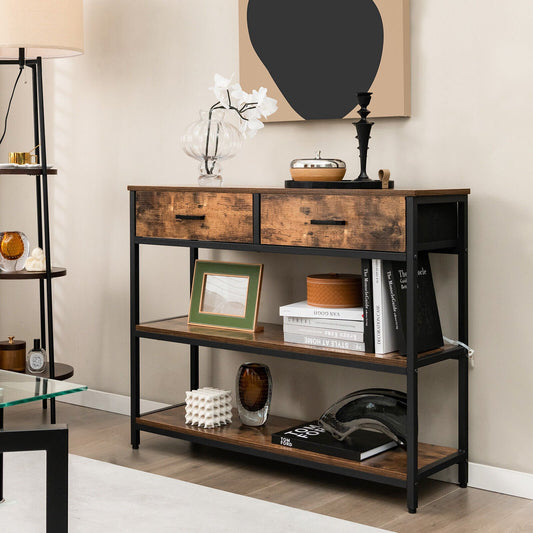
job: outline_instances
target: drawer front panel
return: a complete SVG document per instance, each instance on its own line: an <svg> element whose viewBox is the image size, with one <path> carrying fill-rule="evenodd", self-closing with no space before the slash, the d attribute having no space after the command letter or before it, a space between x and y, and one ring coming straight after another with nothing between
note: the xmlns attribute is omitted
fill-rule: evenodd
<svg viewBox="0 0 533 533"><path fill-rule="evenodd" d="M186 192L156 191L137 191L136 196L136 235L143 237L168 238L173 239L249 243L253 243L253 210L252 194L240 193Z"/></svg>
<svg viewBox="0 0 533 533"><path fill-rule="evenodd" d="M331 195L325 194L301 195L264 194L261 198L261 244L347 249L405 252L405 198L400 196L371 196Z"/></svg>

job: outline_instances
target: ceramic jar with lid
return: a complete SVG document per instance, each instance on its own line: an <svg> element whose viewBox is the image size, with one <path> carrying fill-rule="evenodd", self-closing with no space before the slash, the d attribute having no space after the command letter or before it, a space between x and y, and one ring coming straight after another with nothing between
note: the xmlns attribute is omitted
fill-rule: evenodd
<svg viewBox="0 0 533 533"><path fill-rule="evenodd" d="M290 172L294 181L339 181L343 179L346 171L346 166L345 162L339 159L321 158L321 151L318 151L315 158L303 159L294 159L290 165Z"/></svg>

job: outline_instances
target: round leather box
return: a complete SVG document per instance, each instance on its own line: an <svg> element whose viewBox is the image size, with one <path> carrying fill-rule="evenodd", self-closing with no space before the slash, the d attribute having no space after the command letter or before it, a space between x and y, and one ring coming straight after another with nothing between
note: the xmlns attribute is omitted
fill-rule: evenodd
<svg viewBox="0 0 533 533"><path fill-rule="evenodd" d="M0 369L13 371L24 372L25 370L26 342L21 340L14 340L14 337L9 337L9 341L0 341Z"/></svg>
<svg viewBox="0 0 533 533"><path fill-rule="evenodd" d="M328 274L318 274L307 276L307 303L312 306L330 308L343 308L358 307L362 305L362 284L360 275L330 273Z"/></svg>

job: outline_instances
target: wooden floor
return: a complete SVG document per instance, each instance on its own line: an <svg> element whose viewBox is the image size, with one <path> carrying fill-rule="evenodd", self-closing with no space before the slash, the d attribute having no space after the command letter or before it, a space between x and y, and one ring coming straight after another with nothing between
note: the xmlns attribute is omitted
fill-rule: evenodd
<svg viewBox="0 0 533 533"><path fill-rule="evenodd" d="M454 485L426 479L420 486L418 514L407 514L404 490L373 483L365 482L191 444L184 441L141 432L141 448L133 451L129 443L129 417L66 404L57 402L57 422L69 425L71 453L260 499L402 533L424 532L441 533L481 532L486 533L533 532L533 501L470 488L461 489ZM5 410L5 429L47 423L46 414L42 411L40 401L12 407Z"/></svg>

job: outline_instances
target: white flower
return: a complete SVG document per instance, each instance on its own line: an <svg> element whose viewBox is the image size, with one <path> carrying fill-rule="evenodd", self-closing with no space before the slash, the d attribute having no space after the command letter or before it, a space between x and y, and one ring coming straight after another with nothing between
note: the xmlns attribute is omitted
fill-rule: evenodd
<svg viewBox="0 0 533 533"><path fill-rule="evenodd" d="M262 117L266 118L278 109L276 100L267 96L267 89L262 87L258 90L253 90L251 94L245 92L242 88L239 83L232 83L233 75L228 79L216 73L214 79L214 87L209 88L215 95L218 101L212 108L222 107L229 110L234 110L240 118L240 129L245 137L253 137L264 125L260 119Z"/></svg>
<svg viewBox="0 0 533 533"><path fill-rule="evenodd" d="M276 100L267 96L267 88L261 87L259 91L253 90L252 93L252 99L256 104L256 109L258 109L261 115L266 118L270 115L274 113L278 109Z"/></svg>
<svg viewBox="0 0 533 533"><path fill-rule="evenodd" d="M229 97L230 85L232 81L233 75L228 79L225 78L219 74L215 74L214 79L214 87L209 88L211 89L220 103L225 109L229 108Z"/></svg>
<svg viewBox="0 0 533 533"><path fill-rule="evenodd" d="M248 93L244 92L239 83L235 83L230 89L231 100L234 107L239 108L243 103L247 102L249 97Z"/></svg>
<svg viewBox="0 0 533 533"><path fill-rule="evenodd" d="M264 128L264 124L257 118L250 118L247 120L243 120L241 124L241 132L245 138L250 138L254 137L259 129Z"/></svg>

